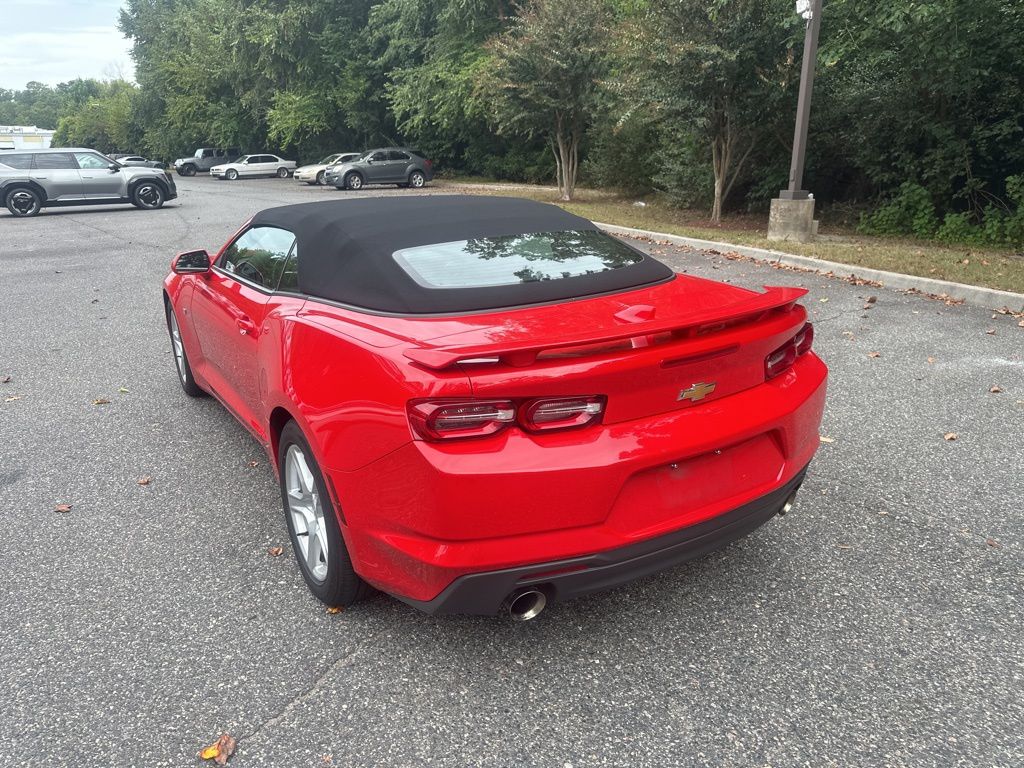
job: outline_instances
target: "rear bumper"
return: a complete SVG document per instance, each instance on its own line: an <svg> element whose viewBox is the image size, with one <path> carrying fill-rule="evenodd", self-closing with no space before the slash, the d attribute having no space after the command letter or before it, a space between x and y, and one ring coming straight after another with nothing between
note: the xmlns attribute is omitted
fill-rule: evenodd
<svg viewBox="0 0 1024 768"><path fill-rule="evenodd" d="M515 590L531 587L544 592L549 604L612 588L653 574L709 553L745 536L778 514L803 483L806 468L789 482L767 495L704 522L649 540L592 555L464 576L459 578L433 600L419 601L398 596L401 600L428 614L470 614L493 615L499 612L505 598Z"/></svg>

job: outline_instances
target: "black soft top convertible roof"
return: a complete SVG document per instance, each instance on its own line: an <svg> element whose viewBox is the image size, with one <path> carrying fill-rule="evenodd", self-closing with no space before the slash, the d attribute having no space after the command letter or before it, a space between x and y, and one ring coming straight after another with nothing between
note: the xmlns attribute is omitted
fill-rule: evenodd
<svg viewBox="0 0 1024 768"><path fill-rule="evenodd" d="M632 288L669 279L673 271L646 255L635 264L593 274L508 285L466 288L430 288L417 283L393 257L394 252L411 247L475 239L550 232L598 230L593 223L555 206L517 198L456 195L426 195L416 196L363 198L291 205L264 210L255 216L251 226L275 226L292 232L297 239L299 291L307 295L379 312L406 314L431 314L476 311L562 300Z"/></svg>

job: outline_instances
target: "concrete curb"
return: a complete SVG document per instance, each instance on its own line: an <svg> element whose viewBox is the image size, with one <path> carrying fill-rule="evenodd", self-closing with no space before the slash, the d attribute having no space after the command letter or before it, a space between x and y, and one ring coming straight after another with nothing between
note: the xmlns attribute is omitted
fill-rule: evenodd
<svg viewBox="0 0 1024 768"><path fill-rule="evenodd" d="M596 224L610 233L637 236L666 241L700 250L712 250L724 253L735 253L760 261L773 262L823 273L830 272L838 276L852 275L858 278L880 283L885 287L896 290L911 290L961 301L968 305L996 311L1005 307L1015 311L1024 311L1024 294L866 268L771 250L692 238L602 223Z"/></svg>

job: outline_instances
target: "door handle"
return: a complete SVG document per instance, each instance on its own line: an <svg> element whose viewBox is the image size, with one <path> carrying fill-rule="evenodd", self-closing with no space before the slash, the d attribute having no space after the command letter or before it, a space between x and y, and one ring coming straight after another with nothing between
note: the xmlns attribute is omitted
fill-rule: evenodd
<svg viewBox="0 0 1024 768"><path fill-rule="evenodd" d="M240 334L244 336L246 335L255 334L256 328L254 324L249 319L237 319L236 324Z"/></svg>

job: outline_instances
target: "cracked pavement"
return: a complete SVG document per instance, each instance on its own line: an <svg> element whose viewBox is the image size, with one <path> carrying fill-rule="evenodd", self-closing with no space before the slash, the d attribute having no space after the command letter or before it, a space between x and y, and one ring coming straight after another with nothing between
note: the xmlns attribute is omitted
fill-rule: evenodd
<svg viewBox="0 0 1024 768"><path fill-rule="evenodd" d="M630 586L554 607L528 625L488 618L429 618L384 595L335 616L310 597L293 561L273 474L256 442L214 401L186 399L176 381L161 309L160 284L174 251L221 245L247 216L266 206L349 195L274 179L229 183L200 178L178 180L181 197L157 213L115 208L49 210L29 221L0 214L0 381L0 476L0 766L198 766L197 751L226 730L239 739L230 766L574 766L984 766L1010 768L1024 764L1024 596L1021 551L1024 541L1024 331L1013 318L835 279L642 242L678 270L744 285L804 285L817 334L815 346L832 369L823 443L793 512L722 551Z"/></svg>

